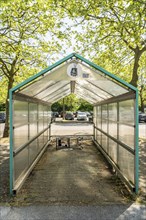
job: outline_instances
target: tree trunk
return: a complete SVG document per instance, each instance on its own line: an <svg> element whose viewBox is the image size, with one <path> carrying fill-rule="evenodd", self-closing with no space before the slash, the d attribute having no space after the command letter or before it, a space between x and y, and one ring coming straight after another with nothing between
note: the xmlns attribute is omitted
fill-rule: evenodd
<svg viewBox="0 0 146 220"><path fill-rule="evenodd" d="M141 112L144 112L144 105L143 92L143 87L142 85L139 91L139 95L141 104L140 109Z"/></svg>
<svg viewBox="0 0 146 220"><path fill-rule="evenodd" d="M65 99L63 97L63 121L65 118Z"/></svg>
<svg viewBox="0 0 146 220"><path fill-rule="evenodd" d="M140 108L141 112L144 112L144 102L142 98L143 97L140 97L141 103L141 107Z"/></svg>
<svg viewBox="0 0 146 220"><path fill-rule="evenodd" d="M3 135L3 137L8 137L9 135L9 89L11 89L13 85L13 78L11 78L10 80L9 78L8 86L7 97L5 106L6 108L6 118L4 130Z"/></svg>
<svg viewBox="0 0 146 220"><path fill-rule="evenodd" d="M141 56L141 52L138 47L135 49L134 62L134 64L132 78L130 82L130 84L131 84L136 87L137 87L138 81L138 75L139 61Z"/></svg>

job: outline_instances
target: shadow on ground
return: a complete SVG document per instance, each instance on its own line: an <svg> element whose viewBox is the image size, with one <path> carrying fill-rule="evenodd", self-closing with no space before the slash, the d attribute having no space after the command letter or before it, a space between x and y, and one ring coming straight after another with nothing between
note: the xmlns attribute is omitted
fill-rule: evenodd
<svg viewBox="0 0 146 220"><path fill-rule="evenodd" d="M7 145L0 145L0 202L5 203L5 202L9 202L10 198L9 193L9 146Z"/></svg>
<svg viewBox="0 0 146 220"><path fill-rule="evenodd" d="M44 154L39 162L34 169L22 188L13 201L15 205L46 204L55 205L59 204L70 205L92 205L115 204L124 204L131 201L132 198L122 182L111 170L101 153L97 150L95 146L91 140L84 140L79 148L73 142L71 148L67 149L61 149L56 151L55 144L56 143L52 143Z"/></svg>
<svg viewBox="0 0 146 220"><path fill-rule="evenodd" d="M146 139L145 141L141 141L139 145L139 179L140 195L140 200L145 201L146 204Z"/></svg>

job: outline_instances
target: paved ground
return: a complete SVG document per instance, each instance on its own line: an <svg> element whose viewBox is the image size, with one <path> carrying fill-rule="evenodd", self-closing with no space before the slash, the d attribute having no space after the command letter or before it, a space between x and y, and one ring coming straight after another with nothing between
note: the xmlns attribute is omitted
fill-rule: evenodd
<svg viewBox="0 0 146 220"><path fill-rule="evenodd" d="M56 122L51 125L51 135L93 135L93 125L92 123L80 122L79 121L76 125L75 121L71 122Z"/></svg>
<svg viewBox="0 0 146 220"><path fill-rule="evenodd" d="M0 123L0 139L2 137L4 129L4 125L6 125L4 123Z"/></svg>
<svg viewBox="0 0 146 220"><path fill-rule="evenodd" d="M39 162L35 167L33 171L14 200L14 204L24 205L33 204L47 204L54 205L52 204L67 205L89 205L118 204L122 204L131 201L131 197L129 198L128 192L122 183L117 176L112 174L103 156L97 149L91 140L85 140L81 141L81 146L80 144L77 148L76 143L73 139L71 142L71 148L67 149L61 149L56 151L54 142L49 146L47 150L44 154Z"/></svg>
<svg viewBox="0 0 146 220"><path fill-rule="evenodd" d="M0 220L145 220L146 215L146 211L144 206L141 206L133 204L129 204L127 205L123 205L91 206L40 206L18 207L2 207L1 210L1 215Z"/></svg>
<svg viewBox="0 0 146 220"><path fill-rule="evenodd" d="M139 137L142 138L146 139L146 123L139 123Z"/></svg>
<svg viewBox="0 0 146 220"><path fill-rule="evenodd" d="M7 201L9 193L9 145L5 143L1 146L0 147L0 202L3 201Z"/></svg>
<svg viewBox="0 0 146 220"><path fill-rule="evenodd" d="M146 201L146 139L145 141L141 141L140 143L139 150L139 181L140 189L141 189L143 193L142 193L144 197L145 203Z"/></svg>
<svg viewBox="0 0 146 220"><path fill-rule="evenodd" d="M9 207L4 206L0 208L0 220L8 220L21 219L19 220L28 219L38 219L42 220L48 219L53 220L64 220L68 219L72 220L73 219L77 220L88 219L104 219L102 220L109 219L136 219L134 220L146 219L146 207L144 206L137 205L132 202L124 204L119 203L117 198L118 205L113 203L111 205L107 205L107 201L104 201L104 206L102 201L100 205L95 202L92 206L92 202L87 206L84 202L79 204L78 202L73 204L75 205L73 207L70 203L69 207L64 201L64 205L57 204L57 201L55 206L51 202L51 206L45 205L42 206L37 204L36 206L32 205L29 207L19 207L15 208L8 205L16 203L8 197L9 187L9 173L8 169L9 165L9 158L8 160L9 152L9 147L6 140L2 146L1 144L0 153L0 182L1 180L0 189L0 195L1 205L6 205ZM145 135L145 128L143 124L140 127L144 138L140 142L140 186L142 191L141 195L137 201L146 201L146 168L145 170L146 162L146 143L144 135ZM33 202L29 200L27 196L22 199L20 197L20 204L18 199L17 205L19 205L25 201L25 203L33 204ZM77 153L76 151L72 151L68 152L62 151L63 155L67 153ZM56 180L52 180L52 184L51 187L54 187L53 184ZM36 175L29 176L33 179ZM52 154L58 152L52 150ZM50 160L53 164L53 158L50 158ZM125 203L124 195L122 198ZM61 181L61 180L58 176L58 180ZM108 184L113 182L108 181ZM83 192L79 192L79 188L78 190L79 194ZM95 194L96 198L99 197ZM50 200L52 202L52 196ZM66 198L68 198L67 195L66 193ZM86 195L85 197L89 199ZM35 171L38 173L38 170ZM87 172L84 173L87 175ZM70 167L67 169L71 169ZM40 171L43 172L43 170ZM30 183L31 186L31 180ZM74 184L74 182L71 183Z"/></svg>

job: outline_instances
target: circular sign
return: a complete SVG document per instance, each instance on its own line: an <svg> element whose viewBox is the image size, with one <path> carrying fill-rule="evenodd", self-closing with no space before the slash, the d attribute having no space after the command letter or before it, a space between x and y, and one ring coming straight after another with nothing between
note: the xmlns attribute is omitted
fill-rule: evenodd
<svg viewBox="0 0 146 220"><path fill-rule="evenodd" d="M73 78L77 78L81 76L81 66L79 64L75 63L72 63L68 66L67 71L68 76L72 77Z"/></svg>

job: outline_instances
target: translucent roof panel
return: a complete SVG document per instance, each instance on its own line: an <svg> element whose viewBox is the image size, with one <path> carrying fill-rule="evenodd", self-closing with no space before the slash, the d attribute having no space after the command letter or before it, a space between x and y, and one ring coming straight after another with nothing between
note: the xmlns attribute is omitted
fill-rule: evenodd
<svg viewBox="0 0 146 220"><path fill-rule="evenodd" d="M60 92L61 93L67 85L70 89L70 82L68 81L60 81L55 84L51 86L50 86L46 89L39 93L34 96L36 98L42 99L45 100L47 96L49 96L55 94L56 92Z"/></svg>
<svg viewBox="0 0 146 220"><path fill-rule="evenodd" d="M79 98L81 98L92 104L95 104L96 102L97 101L93 99L93 98L85 96L86 95L82 94L77 90L76 96Z"/></svg>
<svg viewBox="0 0 146 220"><path fill-rule="evenodd" d="M24 86L17 92L35 98L51 103L52 103L61 98L71 93L75 93L78 96L83 98L89 102L93 104L93 103L97 103L111 98L120 95L125 94L129 92L129 88L128 88L120 82L117 81L99 69L92 67L88 64L82 60L74 58L67 60L59 65L54 66L54 68L49 69L35 78L31 83Z"/></svg>
<svg viewBox="0 0 146 220"><path fill-rule="evenodd" d="M40 92L42 91L42 89L46 88L51 85L56 84L56 81L51 80L47 81L43 79L45 78L40 77L42 78L40 78L36 81L35 81L31 84L27 86L18 93L20 93L30 96L34 96Z"/></svg>
<svg viewBox="0 0 146 220"><path fill-rule="evenodd" d="M70 94L70 84L67 84L67 85L60 89L59 89L52 93L43 98L44 101L46 101L50 99L54 99L52 98L58 95L60 95L67 91L69 91Z"/></svg>
<svg viewBox="0 0 146 220"><path fill-rule="evenodd" d="M123 94L127 92L127 89L126 89L121 86L120 86L114 82L111 81L105 78L104 79L96 81L88 81L90 82L96 86L99 86L97 87L102 89L100 90L105 89L103 90L107 92L107 93L112 95L113 96L117 96Z"/></svg>
<svg viewBox="0 0 146 220"><path fill-rule="evenodd" d="M68 88L68 90L61 92L63 93L58 94L53 97L48 99L47 102L52 103L56 102L61 99L70 94L70 90Z"/></svg>
<svg viewBox="0 0 146 220"><path fill-rule="evenodd" d="M102 99L105 99L113 97L113 95L108 93L102 89L101 90L98 86L97 88L97 85L93 85L95 84L90 82L91 81L83 80L77 80L76 83L84 88L85 88L94 93L99 97Z"/></svg>
<svg viewBox="0 0 146 220"><path fill-rule="evenodd" d="M75 94L76 94L76 90L77 91L82 94L88 97L90 97L96 100L96 102L101 101L105 100L99 96L98 97L98 93L96 96L96 93L87 89L86 90L86 86L85 88L81 86L76 84Z"/></svg>

